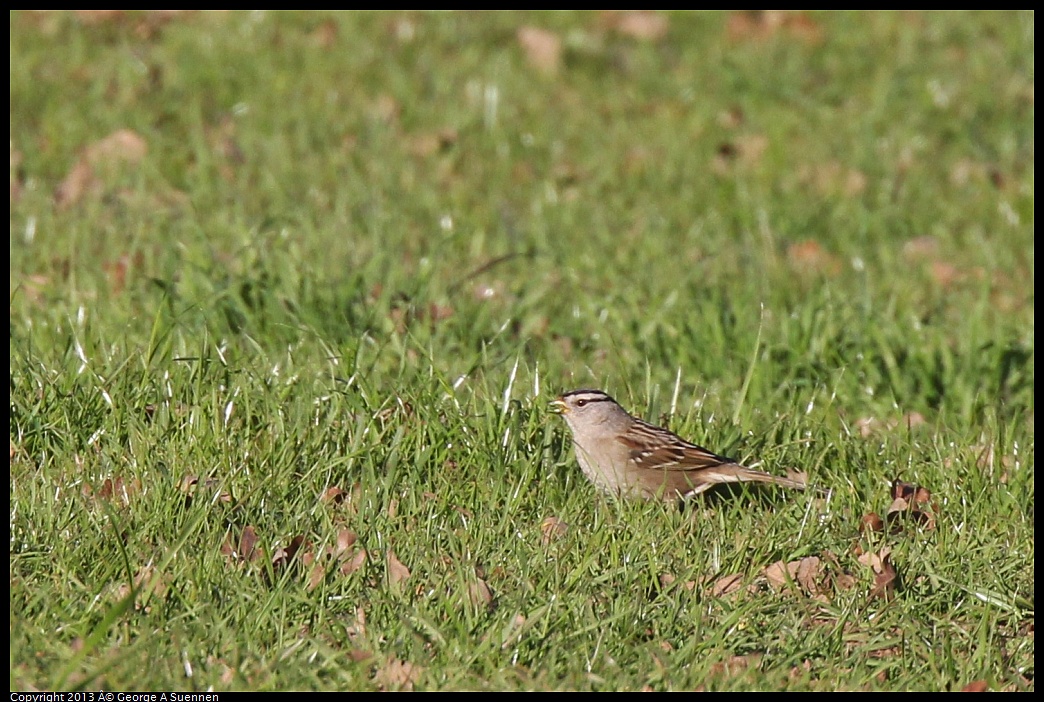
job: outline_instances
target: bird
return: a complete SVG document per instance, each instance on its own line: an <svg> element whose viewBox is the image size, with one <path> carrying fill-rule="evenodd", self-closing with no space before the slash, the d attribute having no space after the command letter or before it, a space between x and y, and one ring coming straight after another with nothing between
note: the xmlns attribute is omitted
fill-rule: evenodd
<svg viewBox="0 0 1044 702"><path fill-rule="evenodd" d="M807 486L804 480L782 477L749 467L683 439L675 433L631 415L607 393L597 389L578 389L559 395L551 404L551 410L562 416L571 432L577 461L588 480L603 491L621 496L670 501L685 499L701 493L718 484L749 482L763 483L804 490Z"/></svg>

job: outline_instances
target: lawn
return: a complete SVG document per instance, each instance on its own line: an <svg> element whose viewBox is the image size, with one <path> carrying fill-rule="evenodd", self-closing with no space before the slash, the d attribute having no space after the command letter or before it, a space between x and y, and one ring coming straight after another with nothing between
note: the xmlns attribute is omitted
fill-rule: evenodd
<svg viewBox="0 0 1044 702"><path fill-rule="evenodd" d="M10 14L10 645L12 690L961 690L1034 690L1034 14L1014 12L934 13L397 13L29 11ZM547 409L559 391L602 387L634 413L709 448L780 475L797 469L829 494L742 486L675 504L614 499L586 483L563 422Z"/></svg>

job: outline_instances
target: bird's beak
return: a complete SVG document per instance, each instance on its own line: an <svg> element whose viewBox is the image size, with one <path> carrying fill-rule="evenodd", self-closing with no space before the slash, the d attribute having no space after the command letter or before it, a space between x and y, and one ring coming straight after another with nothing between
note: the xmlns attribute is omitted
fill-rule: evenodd
<svg viewBox="0 0 1044 702"><path fill-rule="evenodd" d="M557 398L551 402L549 407L550 411L556 414L564 414L569 411L568 406L561 398Z"/></svg>

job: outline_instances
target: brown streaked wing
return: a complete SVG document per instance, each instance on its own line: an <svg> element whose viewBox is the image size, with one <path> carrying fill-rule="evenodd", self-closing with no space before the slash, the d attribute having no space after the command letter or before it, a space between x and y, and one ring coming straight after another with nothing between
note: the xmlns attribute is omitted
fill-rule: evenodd
<svg viewBox="0 0 1044 702"><path fill-rule="evenodd" d="M731 459L718 455L695 444L685 441L672 432L637 420L634 426L620 439L630 450L630 458L641 468L669 471L695 471L735 463Z"/></svg>

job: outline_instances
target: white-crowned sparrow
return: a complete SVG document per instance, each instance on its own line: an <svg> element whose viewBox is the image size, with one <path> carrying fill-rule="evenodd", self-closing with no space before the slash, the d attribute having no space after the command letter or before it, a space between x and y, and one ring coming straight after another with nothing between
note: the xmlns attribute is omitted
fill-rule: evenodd
<svg viewBox="0 0 1044 702"><path fill-rule="evenodd" d="M552 402L552 409L563 416L571 431L577 460L585 476L594 484L606 492L649 499L673 500L699 494L717 484L744 482L768 483L790 488L805 489L804 481L776 476L743 465L684 440L669 430L652 425L631 415L606 393L598 390L583 389L565 393Z"/></svg>

